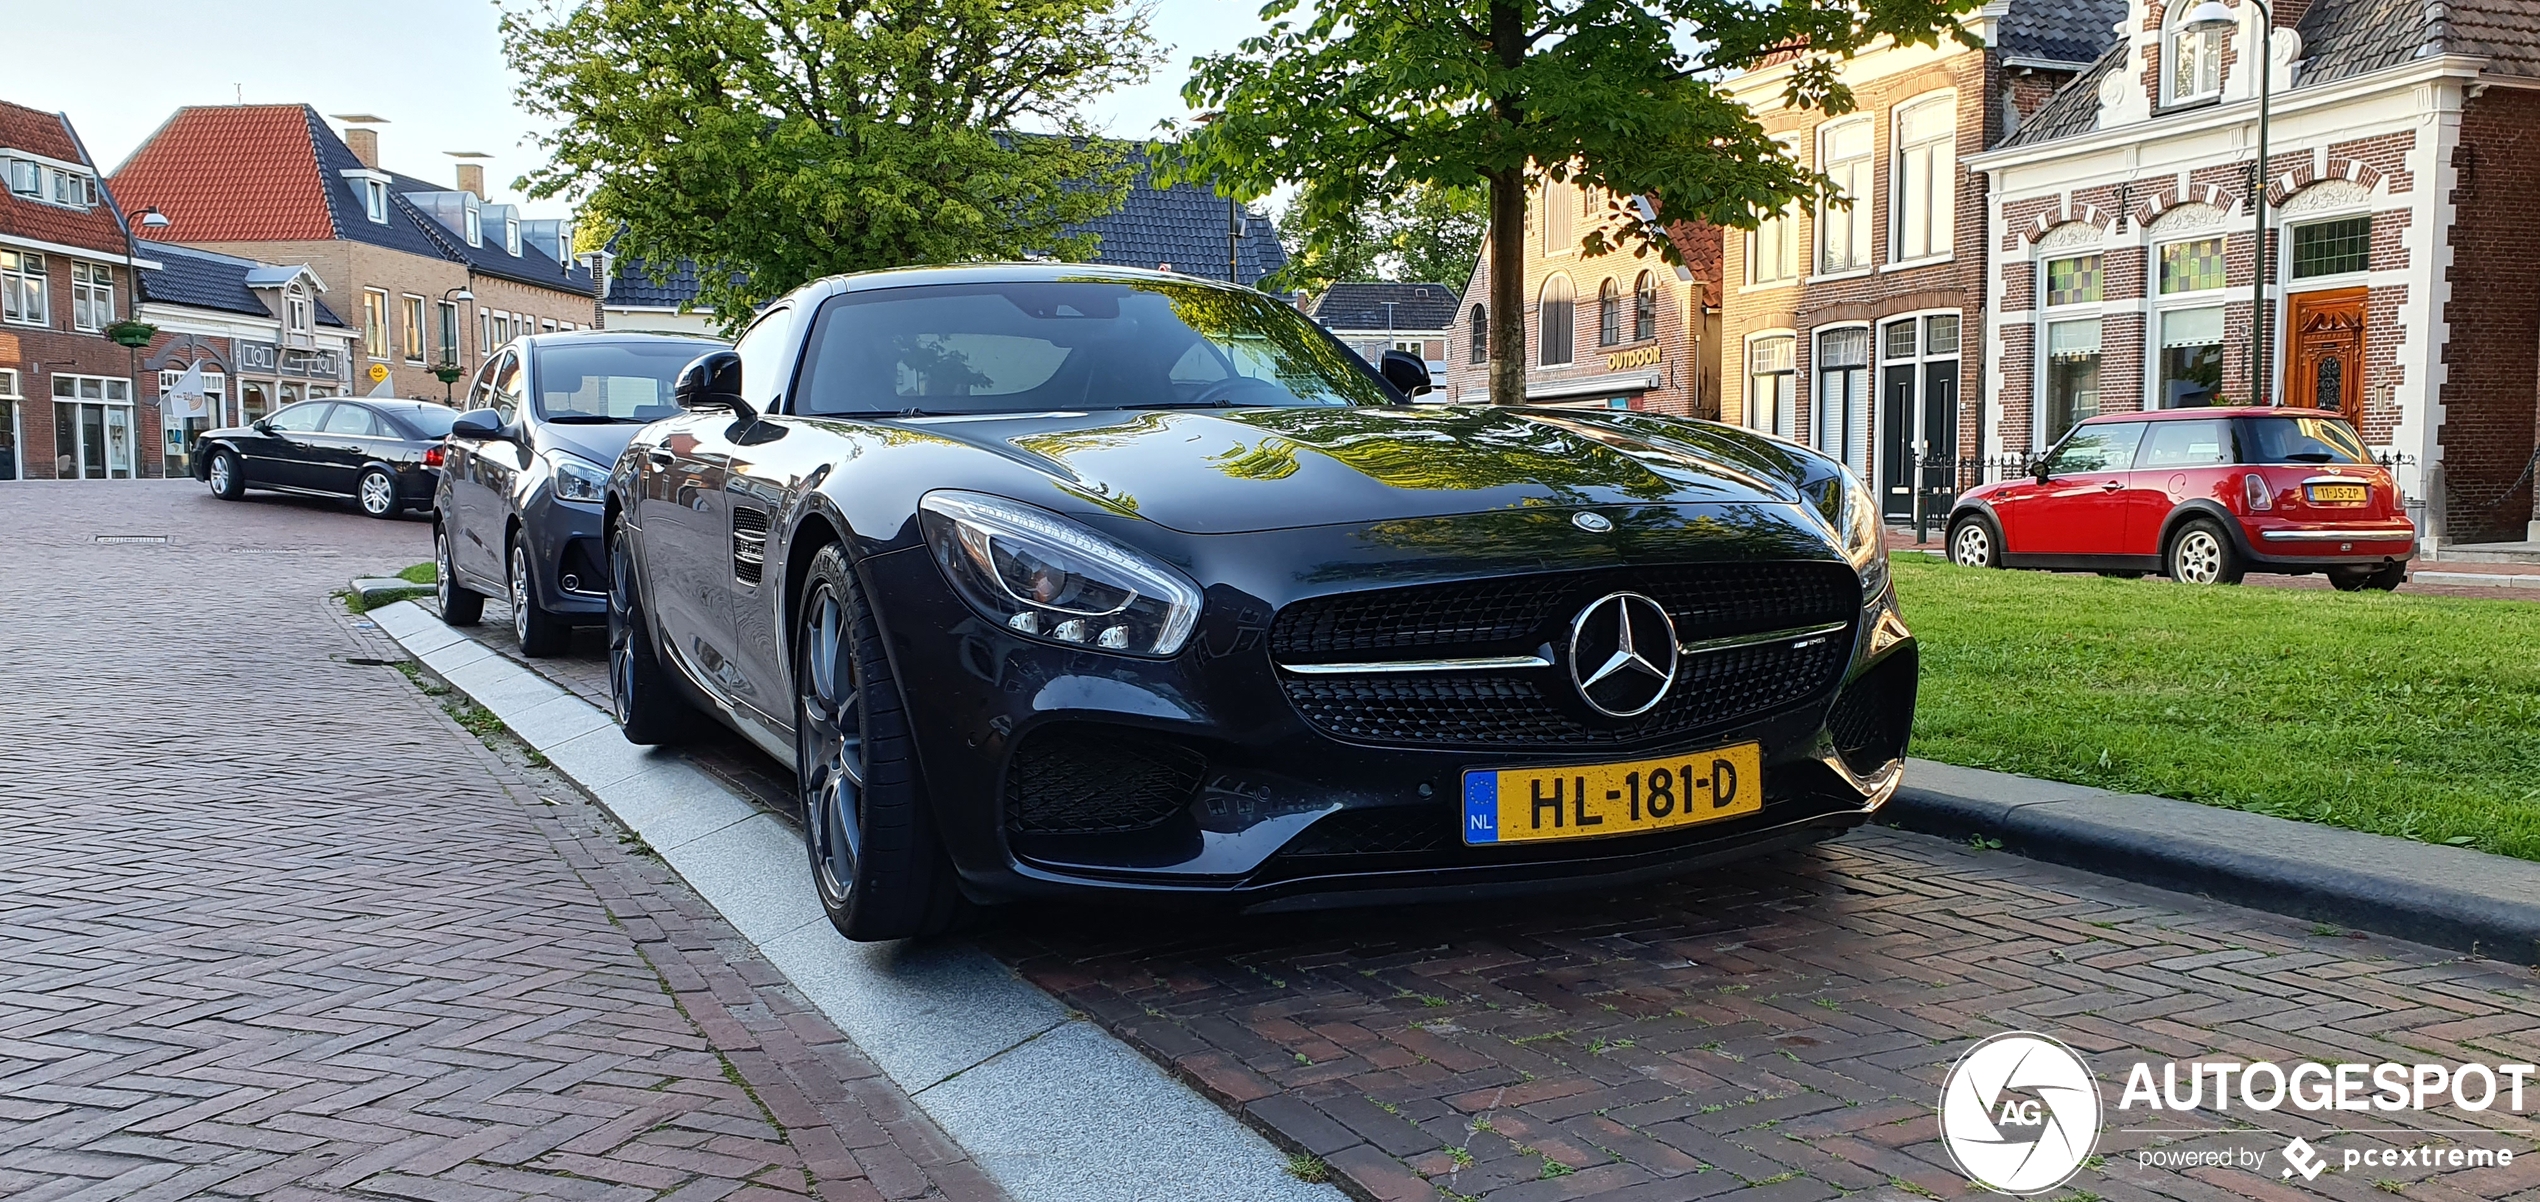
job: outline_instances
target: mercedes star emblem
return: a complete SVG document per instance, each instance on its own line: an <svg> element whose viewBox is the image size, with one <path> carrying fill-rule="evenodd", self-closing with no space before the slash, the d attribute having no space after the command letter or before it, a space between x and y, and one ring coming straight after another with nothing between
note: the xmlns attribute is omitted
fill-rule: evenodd
<svg viewBox="0 0 2540 1202"><path fill-rule="evenodd" d="M1582 698L1596 711L1609 717L1630 718L1650 711L1667 695L1678 669L1677 636L1668 613L1654 600L1639 593L1619 592L1598 599L1581 610L1573 620L1568 653L1569 670Z"/></svg>
<svg viewBox="0 0 2540 1202"><path fill-rule="evenodd" d="M1613 522L1603 515L1592 511L1581 511L1573 514L1572 521L1578 528L1591 533L1604 533L1613 529Z"/></svg>

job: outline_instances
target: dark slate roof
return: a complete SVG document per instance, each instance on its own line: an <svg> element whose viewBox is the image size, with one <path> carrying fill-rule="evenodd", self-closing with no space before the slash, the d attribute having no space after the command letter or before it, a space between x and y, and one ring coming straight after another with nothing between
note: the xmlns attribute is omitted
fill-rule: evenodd
<svg viewBox="0 0 2540 1202"><path fill-rule="evenodd" d="M268 264L178 245L144 240L136 243L141 258L162 264L158 269L143 269L138 277L145 300L242 314L271 319L275 314L245 282L249 272ZM320 299L315 302L316 320L320 325L348 328Z"/></svg>
<svg viewBox="0 0 2540 1202"><path fill-rule="evenodd" d="M2440 31L2448 15L2448 30L2444 34L2445 48L2454 53L2490 58L2490 70L2499 74L2540 78L2540 0L2462 0L2447 5L2440 0L2427 0L2428 23Z"/></svg>
<svg viewBox="0 0 2540 1202"><path fill-rule="evenodd" d="M606 304L618 306L674 309L697 294L699 283L693 263L686 260L677 261L659 284L655 283L650 273L650 265L644 260L632 257L616 260L612 265L612 280Z"/></svg>
<svg viewBox="0 0 2540 1202"><path fill-rule="evenodd" d="M2106 50L2098 59L2058 90L2037 112L2026 119L2000 144L2005 146L2030 145L2088 132L2095 129L2100 110L2098 90L2101 79L2122 66L2127 56L2127 45L2121 41Z"/></svg>
<svg viewBox="0 0 2540 1202"><path fill-rule="evenodd" d="M2113 27L2127 16L2128 0L2014 0L1998 25L1999 50L2006 59L2031 63L2068 63L2077 65L2093 62L2116 37Z"/></svg>
<svg viewBox="0 0 2540 1202"><path fill-rule="evenodd" d="M304 108L314 149L320 184L338 237L432 258L448 258L426 227L430 219L392 195L401 189L392 183L388 222L379 224L368 219L357 181L346 177L344 171L367 169L313 108Z"/></svg>
<svg viewBox="0 0 2540 1202"><path fill-rule="evenodd" d="M507 253L497 228L484 229L480 246L469 247L462 233L450 229L421 209L403 201L406 193L455 191L414 177L391 172L391 192L397 195L392 207L411 219L438 249L439 255L466 264L472 271L546 288L589 295L596 292L589 268L581 264L563 265L535 243L524 238L519 256ZM383 228L366 221L357 206L352 217L375 229Z"/></svg>
<svg viewBox="0 0 2540 1202"><path fill-rule="evenodd" d="M1460 297L1454 289L1437 282L1335 282L1317 299L1309 315L1328 329L1362 331L1391 329L1408 332L1451 329ZM1394 302L1390 323L1384 303Z"/></svg>

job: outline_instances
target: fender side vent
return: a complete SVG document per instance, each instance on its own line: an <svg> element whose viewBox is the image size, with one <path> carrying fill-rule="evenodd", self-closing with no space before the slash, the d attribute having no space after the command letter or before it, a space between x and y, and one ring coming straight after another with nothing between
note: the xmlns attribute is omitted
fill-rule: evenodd
<svg viewBox="0 0 2540 1202"><path fill-rule="evenodd" d="M731 534L734 578L739 582L755 585L761 581L769 526L768 514L764 510L736 505L731 510Z"/></svg>

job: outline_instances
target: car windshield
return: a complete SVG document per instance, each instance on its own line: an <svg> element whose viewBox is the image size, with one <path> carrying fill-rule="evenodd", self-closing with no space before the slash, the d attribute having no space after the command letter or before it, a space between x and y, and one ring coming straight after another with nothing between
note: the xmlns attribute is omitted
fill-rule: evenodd
<svg viewBox="0 0 2540 1202"><path fill-rule="evenodd" d="M424 405L408 410L399 410L395 414L396 419L416 432L417 436L424 439L438 439L447 436L458 415L457 411L440 405Z"/></svg>
<svg viewBox="0 0 2540 1202"><path fill-rule="evenodd" d="M2257 464L2325 463L2360 464L2370 461L2352 427L2340 419L2286 416L2242 418L2242 462Z"/></svg>
<svg viewBox="0 0 2540 1202"><path fill-rule="evenodd" d="M536 406L541 420L557 423L647 423L678 413L671 390L679 370L715 345L684 341L627 341L573 342L539 348L535 358Z"/></svg>
<svg viewBox="0 0 2540 1202"><path fill-rule="evenodd" d="M1392 396L1353 353L1291 307L1259 294L1163 280L1083 279L926 285L843 294L823 306L812 335L794 412L814 415L899 414L944 415L1046 411L1250 407L1332 407L1388 404Z"/></svg>

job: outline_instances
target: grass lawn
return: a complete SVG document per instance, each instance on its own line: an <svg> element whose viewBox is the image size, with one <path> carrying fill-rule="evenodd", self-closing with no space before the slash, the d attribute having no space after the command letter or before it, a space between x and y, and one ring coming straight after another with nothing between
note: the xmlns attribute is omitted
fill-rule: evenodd
<svg viewBox="0 0 2540 1202"><path fill-rule="evenodd" d="M1912 754L1946 762L2181 799L2540 860L2540 603L2265 588L2191 588L2165 582L1960 568L1907 552L1894 559L1903 610L1921 645L1922 674Z"/></svg>
<svg viewBox="0 0 2540 1202"><path fill-rule="evenodd" d="M398 578L420 585L434 585L437 579L437 565L429 562L412 565L396 573Z"/></svg>

